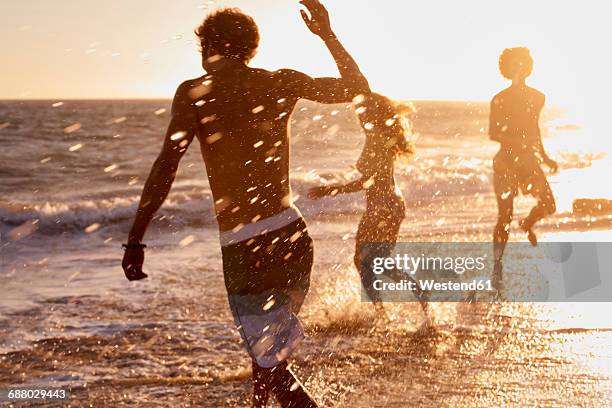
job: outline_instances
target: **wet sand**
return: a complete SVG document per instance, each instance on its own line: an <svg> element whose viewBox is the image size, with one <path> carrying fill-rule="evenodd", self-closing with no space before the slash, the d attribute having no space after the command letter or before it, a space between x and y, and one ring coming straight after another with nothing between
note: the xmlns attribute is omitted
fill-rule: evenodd
<svg viewBox="0 0 612 408"><path fill-rule="evenodd" d="M386 304L391 322L382 321L369 304L360 302L357 273L351 267L354 219L342 224L320 220L309 223L317 247L311 290L301 315L309 335L292 360L295 369L322 406L347 407L484 407L497 406L512 407L543 406L599 407L612 406L612 320L607 316L608 304L445 303L432 305L432 321L429 325L417 303ZM0 356L0 389L21 384L72 387L72 399L66 406L126 406L163 407L170 406L241 407L249 405L250 363L232 323L223 286L216 233L208 231L195 243L179 252L173 247L152 247L146 258L153 278L146 282L109 285L92 294L79 293L47 300L34 307L5 316L1 323L3 352ZM122 279L118 263L102 272L108 280ZM474 240L483 239L488 232L484 230L468 237ZM115 252L101 264L112 263ZM404 239L412 239L408 230L404 230ZM579 235L588 241L589 232Z"/></svg>

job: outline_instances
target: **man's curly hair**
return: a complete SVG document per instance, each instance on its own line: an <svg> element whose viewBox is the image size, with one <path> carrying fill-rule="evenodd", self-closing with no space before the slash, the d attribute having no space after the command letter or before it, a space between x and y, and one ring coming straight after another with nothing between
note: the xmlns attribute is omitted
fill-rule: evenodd
<svg viewBox="0 0 612 408"><path fill-rule="evenodd" d="M528 77L531 74L533 66L533 61L529 49L525 47L506 48L499 57L499 68L502 75L507 79L511 80L517 76L524 78Z"/></svg>
<svg viewBox="0 0 612 408"><path fill-rule="evenodd" d="M202 24L195 29L195 33L198 37L200 42L200 47L203 54L208 50L212 50L222 56L247 62L255 56L257 48L259 44L259 31L256 23L251 17L245 14L239 8L222 8L208 15L204 20Z"/></svg>

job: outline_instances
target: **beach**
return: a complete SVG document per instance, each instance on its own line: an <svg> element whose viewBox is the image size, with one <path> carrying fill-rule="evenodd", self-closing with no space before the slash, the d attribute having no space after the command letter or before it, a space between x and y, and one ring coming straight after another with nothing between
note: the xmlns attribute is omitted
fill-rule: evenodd
<svg viewBox="0 0 612 408"><path fill-rule="evenodd" d="M169 100L135 101L68 101L0 102L0 162L0 231L1 235L0 314L0 388L21 385L65 386L73 389L69 406L249 406L250 364L230 315L221 268L221 257L212 199L197 145L192 145L180 168L173 190L145 236L147 281L127 282L120 267L122 250L146 175L158 152L169 117ZM359 277L352 264L355 232L364 203L362 194L311 201L305 197L310 186L356 178L354 166L364 139L350 107L339 105L325 107L304 101L296 108L291 123L292 145L291 179L294 203L302 210L315 243L315 259L310 292L300 313L308 336L293 358L293 366L321 406L388 407L419 406L427 407L550 406L602 407L612 405L612 318L606 315L607 303L432 303L432 322L428 325L418 303L386 304L390 323L378 318L371 305L360 301ZM489 242L497 210L491 182L491 160L497 148L487 137L488 108L485 102L416 102L415 137L417 153L412 161L397 164L397 178L408 207L400 233L402 242ZM571 212L574 199L610 198L609 191L568 190L563 183L569 173L574 183L605 175L609 168L605 150L579 154L562 146L581 133L580 125L567 122L561 109L548 109L543 118L544 142L559 162L562 172L550 178L559 206L559 212L538 225L543 240L611 241L612 220L607 213L580 215ZM520 217L525 215L533 202L522 196L515 207ZM514 225L511 241L526 240Z"/></svg>

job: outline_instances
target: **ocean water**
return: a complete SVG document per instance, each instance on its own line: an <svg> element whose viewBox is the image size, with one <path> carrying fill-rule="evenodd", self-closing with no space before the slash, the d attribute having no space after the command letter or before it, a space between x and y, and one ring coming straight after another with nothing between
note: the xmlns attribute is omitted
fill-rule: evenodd
<svg viewBox="0 0 612 408"><path fill-rule="evenodd" d="M196 142L182 161L174 188L147 233L146 281L131 283L124 279L120 266L122 250L144 181L160 147L169 117L169 100L139 101L0 101L0 387L24 383L74 386L73 404L167 406L171 401L208 406L248 406L250 367L227 307L211 196ZM325 182L348 180L357 175L354 166L364 138L349 105L322 106L305 101L299 104L292 117L292 198L305 215L315 242L315 262L311 292L302 313L309 336L295 358L295 367L324 406L405 406L409 401L421 406L562 406L604 406L612 404L611 320L601 316L606 305L434 304L435 331L423 330L424 317L416 304L388 305L391 323L377 321L369 305L360 303L357 274L352 265L354 234L364 203L362 194L312 201L306 198L306 189ZM491 177L491 161L497 146L487 139L488 105L471 102L416 102L415 132L416 156L409 162L397 164L397 176L409 210L401 230L402 240L489 241L496 214ZM605 149L575 149L571 141L581 137L580 124L570 123L561 109L548 109L542 122L546 143L560 163L561 172L550 179L559 202L559 213L541 223L544 239L572 233L572 240L609 240L612 223L609 214L577 215L570 212L573 199L612 197L598 181L610 171ZM527 213L533 201L520 197L516 207L519 216ZM536 380L546 385L540 388L529 387ZM525 240L513 230L513 240Z"/></svg>

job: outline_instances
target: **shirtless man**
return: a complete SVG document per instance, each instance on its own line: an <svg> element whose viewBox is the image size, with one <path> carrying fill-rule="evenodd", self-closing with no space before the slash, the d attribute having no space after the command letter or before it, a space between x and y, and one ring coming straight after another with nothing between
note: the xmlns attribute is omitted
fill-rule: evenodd
<svg viewBox="0 0 612 408"><path fill-rule="evenodd" d="M181 158L196 136L199 141L213 197L220 231L224 276L232 313L252 360L254 386L253 407L265 407L271 391L283 407L314 407L318 406L288 368L287 359L305 334L296 315L308 290L313 256L312 242L301 214L292 202L289 178L289 147L288 120L297 101L302 98L324 103L349 102L357 95L370 92L368 83L353 60L332 32L327 11L317 0L302 0L310 15L302 10L301 15L310 31L322 39L336 62L341 78L312 78L300 72L284 69L272 72L247 66L256 51L259 41L258 28L252 18L235 9L223 9L209 15L196 30L201 46L204 76L183 82L178 88L172 104L172 116L161 151L150 172L128 240L122 266L129 281L148 277L142 270L144 258L143 238L148 225L170 191Z"/></svg>
<svg viewBox="0 0 612 408"><path fill-rule="evenodd" d="M495 255L494 285L499 288L501 284L502 257L509 235L509 229L513 215L513 201L519 191L536 197L537 203L528 216L519 224L533 246L537 246L537 238L532 228L540 220L556 211L555 200L540 163L544 163L555 173L558 169L557 163L548 156L543 146L539 125L539 119L545 100L544 94L526 85L526 78L532 73L533 61L528 48L520 47L505 49L498 60L501 74L512 82L511 86L498 93L492 100L490 111L489 134L491 139L500 143L500 149L493 160L494 180L494 188L497 200L499 213L493 236Z"/></svg>

